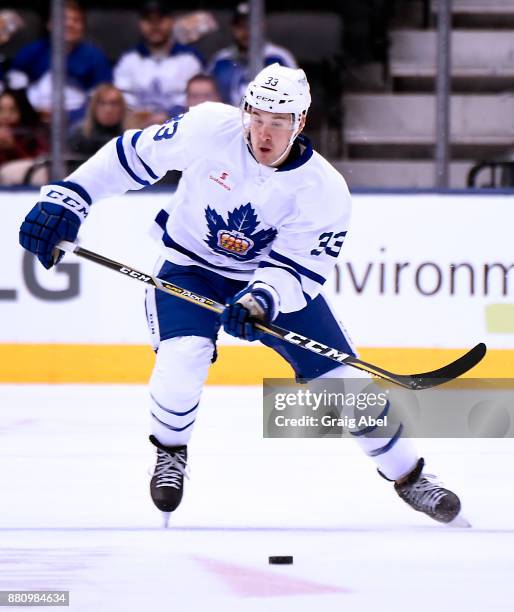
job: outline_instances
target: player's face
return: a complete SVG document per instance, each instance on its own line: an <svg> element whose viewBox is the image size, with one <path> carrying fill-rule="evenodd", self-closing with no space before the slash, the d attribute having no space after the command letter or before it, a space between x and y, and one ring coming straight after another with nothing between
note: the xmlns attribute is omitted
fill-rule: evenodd
<svg viewBox="0 0 514 612"><path fill-rule="evenodd" d="M289 147L290 140L294 129L293 118L290 113L272 113L255 109L251 109L248 116L250 139L253 153L258 162L264 165L272 166L277 159L281 158Z"/></svg>

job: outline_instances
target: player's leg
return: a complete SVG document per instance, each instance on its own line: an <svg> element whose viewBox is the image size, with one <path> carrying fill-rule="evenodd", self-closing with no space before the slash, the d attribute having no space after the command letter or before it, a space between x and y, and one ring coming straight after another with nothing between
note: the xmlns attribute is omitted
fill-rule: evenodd
<svg viewBox="0 0 514 612"><path fill-rule="evenodd" d="M372 406L361 407L357 409L353 406L345 410L350 418L358 419L364 415L367 421L387 421L388 426L374 426L362 427L350 433L364 452L374 461L381 474L391 480L396 480L408 474L416 464L419 458L414 446L410 439L403 436L403 424L399 420L394 418L394 410L388 398L383 405L378 403ZM350 392L356 396L360 393L367 395L372 393L380 395L380 387L375 388L371 375L345 365L337 366L316 379L339 379L346 392Z"/></svg>
<svg viewBox="0 0 514 612"><path fill-rule="evenodd" d="M440 485L436 477L423 471L425 462L418 454L413 442L403 435L403 423L394 414L394 407L388 399L383 406L369 406L361 413L378 421L386 420L387 425L366 425L351 431L350 435L355 439L363 451L374 461L381 476L394 483L394 488L398 495L415 510L426 514L435 520L445 523L453 521L458 517L461 507L460 500L456 494ZM349 380L352 392L359 393L363 391L367 394L373 393L376 397L378 392L368 373L360 372L361 377L357 382L350 366L339 366L323 375L319 378L335 378ZM357 416L356 411L352 410L352 416ZM359 385L361 379L363 384Z"/></svg>
<svg viewBox="0 0 514 612"><path fill-rule="evenodd" d="M319 295L300 312L279 316L275 321L277 325L296 332L355 356L356 351L346 331L323 295ZM326 378L344 379L356 394L372 382L370 375L347 365L339 365L334 361L306 351L298 347L287 345L282 341L263 339L263 341L282 354L294 369L297 378L307 380ZM397 430L389 432L387 439L369 435L356 436L357 441L365 453L373 459L382 473L393 480L403 476L412 470L418 460L418 456L411 442L401 436L401 422Z"/></svg>
<svg viewBox="0 0 514 612"><path fill-rule="evenodd" d="M150 488L152 498L156 506L164 512L171 512L177 508L182 498L184 477L186 473L187 457L187 445L192 434L203 386L215 354L215 342L218 329L216 314L162 292L148 289L146 299L146 312L156 354L156 360L149 384L150 398L151 435L150 440L157 448L157 461ZM201 294L218 299L214 275L195 266L185 267L166 262L158 273L159 277Z"/></svg>
<svg viewBox="0 0 514 612"><path fill-rule="evenodd" d="M376 464L379 472L383 477L395 483L394 487L400 497L415 509L424 512L436 520L447 523L455 519L460 510L460 501L454 493L441 487L433 477L423 472L424 460L420 458L411 440L402 436L403 424L396 419L388 418L389 425L384 427L376 426L364 427L352 433L359 446ZM301 334L355 356L355 350L343 326L323 295L319 296L300 312L280 316L274 321L277 325ZM346 380L346 385L355 394L373 384L370 375L347 365L339 365L333 361L270 337L262 341L281 354L294 369L297 379L312 380L327 378L334 378ZM393 417L394 409L387 400L384 406L377 406L370 410L374 418L381 419L385 416Z"/></svg>
<svg viewBox="0 0 514 612"><path fill-rule="evenodd" d="M159 347L149 386L151 398L150 416L151 420L151 432L150 440L157 449L157 461L150 488L153 501L158 508L165 512L174 511L181 502L183 491L183 484L187 463L187 446L193 430L202 390L214 351L214 346L211 340L205 337L190 335L163 340Z"/></svg>

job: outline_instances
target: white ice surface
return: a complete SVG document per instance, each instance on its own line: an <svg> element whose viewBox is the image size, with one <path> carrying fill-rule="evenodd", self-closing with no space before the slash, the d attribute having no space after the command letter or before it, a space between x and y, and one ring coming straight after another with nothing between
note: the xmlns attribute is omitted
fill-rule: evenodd
<svg viewBox="0 0 514 612"><path fill-rule="evenodd" d="M72 611L104 611L315 612L348 611L437 612L514 610L514 440L427 440L417 442L429 468L460 494L472 529L450 529L410 510L376 473L373 465L350 440L263 440L260 388L206 387L190 450L191 479L186 483L185 499L170 521L170 529L163 530L148 493L148 470L153 464L153 449L147 440L148 426L146 389L139 386L4 386L0 386L0 590L69 589ZM269 555L294 555L293 566L269 566L267 559Z"/></svg>

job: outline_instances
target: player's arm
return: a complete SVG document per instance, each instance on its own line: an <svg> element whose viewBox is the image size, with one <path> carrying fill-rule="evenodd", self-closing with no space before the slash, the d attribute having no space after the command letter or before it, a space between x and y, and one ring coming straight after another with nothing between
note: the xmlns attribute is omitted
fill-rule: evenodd
<svg viewBox="0 0 514 612"><path fill-rule="evenodd" d="M89 213L91 205L98 199L122 194L129 190L140 189L157 181L170 169L183 170L190 162L192 156L190 144L195 137L195 120L185 116L173 120L161 126L151 126L144 130L129 130L103 147L63 181L50 184L41 188L39 200L26 217L20 228L20 244L38 257L43 266L48 269L60 260L63 254L55 252L55 245L62 240L75 241L80 227Z"/></svg>
<svg viewBox="0 0 514 612"><path fill-rule="evenodd" d="M318 295L332 272L348 232L349 206L344 215L329 215L320 223L296 221L286 225L278 234L269 253L260 264L252 279L254 283L265 283L275 288L279 300L275 308L284 314L300 310Z"/></svg>
<svg viewBox="0 0 514 612"><path fill-rule="evenodd" d="M318 295L334 267L347 233L351 207L349 194L345 193L343 199L325 207L320 202L317 214L301 215L286 224L280 229L269 254L260 264L248 286L230 300L221 318L225 330L230 334L250 340L258 339L259 334L252 324L253 319L271 323L279 312L287 313L300 310Z"/></svg>
<svg viewBox="0 0 514 612"><path fill-rule="evenodd" d="M198 130L195 124L195 118L188 114L177 117L162 125L153 125L143 130L128 130L102 147L99 151L68 176L66 180L80 185L90 196L93 202L103 198L122 194L130 190L137 190L152 184L164 176L168 170L183 170L190 163L192 156L190 144Z"/></svg>

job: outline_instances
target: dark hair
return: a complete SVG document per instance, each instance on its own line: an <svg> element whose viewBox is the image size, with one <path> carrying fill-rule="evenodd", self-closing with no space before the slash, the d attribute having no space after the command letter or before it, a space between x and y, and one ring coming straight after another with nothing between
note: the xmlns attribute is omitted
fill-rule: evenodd
<svg viewBox="0 0 514 612"><path fill-rule="evenodd" d="M245 23L248 21L250 13L250 5L246 2L240 2L234 9L232 15L231 23L234 25Z"/></svg>
<svg viewBox="0 0 514 612"><path fill-rule="evenodd" d="M191 84L200 81L206 81L212 84L215 90L219 93L219 91L216 79L211 75L203 73L198 73L189 79L186 85L186 92L188 91Z"/></svg>
<svg viewBox="0 0 514 612"><path fill-rule="evenodd" d="M81 14L85 16L85 9L83 5L77 0L64 0L64 8L67 9L71 9L81 13Z"/></svg>
<svg viewBox="0 0 514 612"><path fill-rule="evenodd" d="M172 9L168 1L162 0L148 0L139 6L139 12L140 18L148 18L150 15L155 14L162 16L162 17L172 15Z"/></svg>
<svg viewBox="0 0 514 612"><path fill-rule="evenodd" d="M86 12L85 8L79 0L64 0L63 6L64 10L74 10L80 13L85 22L86 16ZM52 17L52 10L51 2L47 2L41 9L40 13L42 17L44 22L50 21Z"/></svg>
<svg viewBox="0 0 514 612"><path fill-rule="evenodd" d="M20 115L20 124L26 127L38 127L41 123L40 117L28 99L25 89L5 89L0 95L0 101L4 96L9 96L14 100Z"/></svg>

